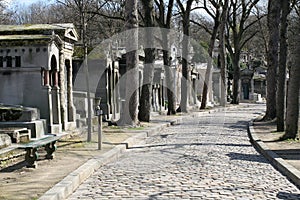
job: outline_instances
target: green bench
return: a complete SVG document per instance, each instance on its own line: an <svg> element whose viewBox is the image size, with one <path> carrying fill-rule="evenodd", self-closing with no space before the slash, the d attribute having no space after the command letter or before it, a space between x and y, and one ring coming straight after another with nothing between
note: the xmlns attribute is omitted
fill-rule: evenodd
<svg viewBox="0 0 300 200"><path fill-rule="evenodd" d="M22 149L26 150L25 158L26 164L26 166L31 168L35 168L37 167L37 163L36 162L38 159L39 158L38 149L44 146L47 153L46 155L46 159L52 159L54 158L54 154L53 154L57 148L56 143L61 137L62 136L47 136L38 140L34 141L24 144L19 145L18 148L18 149Z"/></svg>

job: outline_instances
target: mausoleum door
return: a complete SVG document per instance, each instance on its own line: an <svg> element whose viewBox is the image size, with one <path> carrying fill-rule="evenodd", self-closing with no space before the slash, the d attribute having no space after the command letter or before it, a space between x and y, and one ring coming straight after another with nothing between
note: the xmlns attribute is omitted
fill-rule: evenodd
<svg viewBox="0 0 300 200"><path fill-rule="evenodd" d="M242 85L243 89L244 100L245 99L247 99L248 101L249 97L249 83L243 83L243 87Z"/></svg>

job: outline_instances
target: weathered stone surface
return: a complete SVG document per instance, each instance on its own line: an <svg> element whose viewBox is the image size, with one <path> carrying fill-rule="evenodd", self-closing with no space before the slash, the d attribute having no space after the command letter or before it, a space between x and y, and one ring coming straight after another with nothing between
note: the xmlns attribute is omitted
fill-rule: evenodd
<svg viewBox="0 0 300 200"><path fill-rule="evenodd" d="M37 120L30 122L0 122L0 128L16 127L27 128L31 130L31 137L34 138L39 138L43 136L48 133L47 125L46 124L46 120L42 119L38 120Z"/></svg>
<svg viewBox="0 0 300 200"><path fill-rule="evenodd" d="M40 113L38 109L37 108L33 108L18 106L12 106L0 105L0 122L16 121L17 122L29 122L40 119Z"/></svg>
<svg viewBox="0 0 300 200"><path fill-rule="evenodd" d="M1 134L0 132L0 149L8 146L11 145L12 142L10 136L7 134L2 134L4 133Z"/></svg>
<svg viewBox="0 0 300 200"><path fill-rule="evenodd" d="M27 107L23 109L21 117L16 121L21 122L30 122L35 120L39 120L40 118L40 113L38 109L36 108L31 108Z"/></svg>

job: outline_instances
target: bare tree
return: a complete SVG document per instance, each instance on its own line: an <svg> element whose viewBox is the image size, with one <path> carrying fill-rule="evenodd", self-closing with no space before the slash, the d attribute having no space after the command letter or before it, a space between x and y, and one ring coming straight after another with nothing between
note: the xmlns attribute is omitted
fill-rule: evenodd
<svg viewBox="0 0 300 200"><path fill-rule="evenodd" d="M213 20L213 24L212 28L207 27L204 23L192 21L194 23L205 29L211 35L210 38L208 50L209 57L206 71L202 94L201 104L200 109L205 109L206 107L207 102L208 86L211 78L212 72L213 62L212 64L213 52L220 24L221 10L220 11L222 1L220 0L203 0L203 8L206 12L212 19Z"/></svg>
<svg viewBox="0 0 300 200"><path fill-rule="evenodd" d="M190 16L192 9L192 5L194 1L195 0L187 0L185 6L183 5L182 1L178 0L177 1L177 5L179 6L180 12L182 19L183 32L182 51L182 69L181 90L181 99L180 106L178 110L182 112L188 112L188 94L190 90L189 82L190 78L188 62L189 48L190 48L189 44L190 44L189 38L190 32Z"/></svg>
<svg viewBox="0 0 300 200"><path fill-rule="evenodd" d="M137 106L138 108L138 96L137 91L139 83L138 76L139 78L138 71L138 64L139 60L138 51L138 15L137 0L127 0L125 4L126 15L125 16L126 21L125 26L126 30L130 32L126 41L126 83L127 87L126 88L125 99L127 108L123 108L123 112L121 114L119 123L122 125L137 125L138 123Z"/></svg>
<svg viewBox="0 0 300 200"><path fill-rule="evenodd" d="M299 132L298 134L299 126L298 128L299 120L299 110L300 80L299 78L300 70L299 64L300 60L300 43L299 45L300 38L299 34L300 28L299 20L300 18L299 13L299 9L297 9L298 15L295 20L295 27L292 32L291 38L289 38L290 54L289 56L291 65L289 69L289 82L287 92L287 99L286 122L286 126L285 133L282 137L281 140L299 138Z"/></svg>
<svg viewBox="0 0 300 200"><path fill-rule="evenodd" d="M247 1L241 0L230 0L230 7L228 17L228 26L229 24L228 34L226 34L226 46L228 50L230 57L232 61L233 69L233 99L231 103L235 104L239 104L240 85L239 80L240 82L240 55L243 48L249 40L251 40L258 32L259 30L251 31L252 26L261 18L249 21L249 19L255 6L260 0Z"/></svg>
<svg viewBox="0 0 300 200"><path fill-rule="evenodd" d="M219 30L219 49L220 59L221 77L221 97L220 104L221 106L225 106L227 101L226 94L227 94L226 89L227 82L226 71L226 66L227 64L226 59L225 40L225 30L227 21L227 17L228 11L229 1L225 1L223 5L222 6L222 11Z"/></svg>
<svg viewBox="0 0 300 200"><path fill-rule="evenodd" d="M150 122L151 104L152 84L153 82L154 70L155 48L152 47L154 42L153 28L150 28L155 26L154 21L154 4L153 0L141 0L143 6L144 14L144 24L146 28L145 31L144 35L144 39L146 47L144 50L145 54L145 58L143 74L143 82L140 100L139 110L138 117L140 121ZM147 30L147 27L151 27L149 28Z"/></svg>
<svg viewBox="0 0 300 200"><path fill-rule="evenodd" d="M8 9L8 5L6 1L4 0L0 0L0 24L10 24L12 21L12 17L14 13L13 11L9 10Z"/></svg>
<svg viewBox="0 0 300 200"><path fill-rule="evenodd" d="M88 13L89 14L94 17L89 22L90 26L89 27L89 33L88 37L95 43L97 43L102 40L110 37L124 30L125 16L125 1L123 0L114 1L100 0L93 0L96 2L93 6L89 8Z"/></svg>
<svg viewBox="0 0 300 200"><path fill-rule="evenodd" d="M268 24L269 36L267 60L268 64L267 79L267 104L266 113L263 119L264 120L271 120L275 118L276 116L276 89L277 79L276 80L277 75L278 61L279 39L280 11L281 13L281 1L279 0L269 0L268 5Z"/></svg>
<svg viewBox="0 0 300 200"><path fill-rule="evenodd" d="M171 27L172 12L173 10L174 0L169 0L167 6L164 0L155 0L155 3L158 8L158 12L159 12L156 18L156 20L161 28L163 28L162 32L162 36L163 56L163 60L165 68L166 80L167 88L168 106L168 110L167 114L170 115L176 114L176 97L174 85L174 76L172 73L171 68L170 51L169 53L170 47L170 42L168 29L172 28Z"/></svg>
<svg viewBox="0 0 300 200"><path fill-rule="evenodd" d="M285 127L285 122L284 124L285 118L285 99L286 93L285 89L286 83L286 76L287 54L287 36L288 20L288 16L290 12L290 0L284 0L286 1L281 1L281 8L280 31L280 49L279 62L278 75L277 88L276 107L277 129L277 131L284 131Z"/></svg>
<svg viewBox="0 0 300 200"><path fill-rule="evenodd" d="M59 9L59 5L55 5L53 4L49 5L48 3L40 1L39 1L26 6L21 4L17 4L13 7L14 13L14 15L12 16L14 23L19 24L36 24L53 23L57 21L57 10L63 11L63 9ZM64 19L59 19L62 20Z"/></svg>

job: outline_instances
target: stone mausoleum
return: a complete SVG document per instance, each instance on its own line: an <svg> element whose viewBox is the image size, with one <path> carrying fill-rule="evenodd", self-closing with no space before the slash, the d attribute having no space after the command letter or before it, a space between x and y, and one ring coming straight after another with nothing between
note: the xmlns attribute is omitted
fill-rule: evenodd
<svg viewBox="0 0 300 200"><path fill-rule="evenodd" d="M48 133L58 133L64 130L69 130L76 127L75 119L76 113L73 103L72 72L72 59L74 44L78 40L78 36L73 24L36 24L34 25L0 25L0 103L12 105L20 105L28 107L33 107L39 110L41 119L46 119L48 131Z"/></svg>

